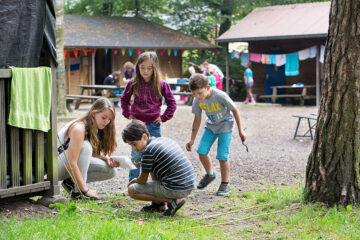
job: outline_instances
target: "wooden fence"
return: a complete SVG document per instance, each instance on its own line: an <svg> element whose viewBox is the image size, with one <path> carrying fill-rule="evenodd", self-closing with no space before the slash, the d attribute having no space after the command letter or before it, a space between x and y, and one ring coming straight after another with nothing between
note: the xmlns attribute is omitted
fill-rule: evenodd
<svg viewBox="0 0 360 240"><path fill-rule="evenodd" d="M0 69L0 200L8 199L14 197L21 197L38 195L47 196L51 196L59 194L57 162L56 150L57 143L56 138L57 134L56 121L56 87L55 68L52 68L52 84L51 117L51 129L46 133L40 131L13 127L7 124L9 110L11 89L11 71L8 69Z"/></svg>

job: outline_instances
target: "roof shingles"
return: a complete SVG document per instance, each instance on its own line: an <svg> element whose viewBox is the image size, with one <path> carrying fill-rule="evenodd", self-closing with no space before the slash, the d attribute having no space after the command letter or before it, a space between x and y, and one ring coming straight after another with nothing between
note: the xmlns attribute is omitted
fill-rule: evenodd
<svg viewBox="0 0 360 240"><path fill-rule="evenodd" d="M213 50L218 49L218 46L206 42L184 34L161 25L137 18L109 17L87 16L69 15L65 15L64 22L65 22L64 35L65 47L85 47L120 48L159 48L188 49L206 49Z"/></svg>

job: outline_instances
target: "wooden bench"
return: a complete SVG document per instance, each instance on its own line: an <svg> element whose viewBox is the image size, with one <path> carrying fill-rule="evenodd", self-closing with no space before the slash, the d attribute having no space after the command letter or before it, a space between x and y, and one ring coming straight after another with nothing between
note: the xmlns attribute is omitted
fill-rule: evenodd
<svg viewBox="0 0 360 240"><path fill-rule="evenodd" d="M70 104L74 102L76 99L75 109L78 109L81 103L81 100L85 99L86 100L96 100L105 96L99 96L81 95L66 95L66 106L69 112L73 112L72 111ZM107 98L110 100L114 102L119 101L121 96L119 94L119 96Z"/></svg>
<svg viewBox="0 0 360 240"><path fill-rule="evenodd" d="M286 86L272 86L272 95L263 95L258 97L264 99L271 99L272 103L275 103L277 98L282 98L299 99L300 101L300 105L304 105L306 99L309 99L316 98L316 96L306 94L308 93L307 89L317 87L314 85L307 85L299 86L293 87L295 86L290 86L284 85ZM278 94L278 90L282 90L287 91L287 93L285 94ZM289 91L294 92L292 93L288 93L288 90Z"/></svg>
<svg viewBox="0 0 360 240"><path fill-rule="evenodd" d="M295 131L295 133L293 139L296 139L296 137L310 137L312 141L313 139L313 132L311 131L315 130L317 122L317 118L316 114L311 114L310 116L298 115L293 115L293 117L297 117L298 119L297 125ZM298 130L300 123L302 119L303 119L307 120L308 124L308 130L303 134L302 135L298 134ZM315 122L316 123L312 122L311 124L311 120L314 120Z"/></svg>

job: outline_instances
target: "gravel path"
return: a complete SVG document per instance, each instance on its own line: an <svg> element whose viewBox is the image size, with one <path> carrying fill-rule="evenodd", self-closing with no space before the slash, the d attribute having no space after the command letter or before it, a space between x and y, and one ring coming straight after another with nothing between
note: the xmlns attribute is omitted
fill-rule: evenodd
<svg viewBox="0 0 360 240"><path fill-rule="evenodd" d="M257 105L245 105L241 103L236 103L240 112L243 125L247 134L247 138L246 143L249 148L249 152L246 152L244 147L241 143L240 137L235 133L231 147L230 159L231 167L230 182L234 191L247 191L267 188L269 184L292 185L303 181L308 156L311 150L312 142L309 138L292 140L297 121L292 115L297 114L306 114L317 113L317 107L284 106L259 104ZM190 137L193 116L191 113L191 107L179 103L178 108L173 119L167 122L162 125L162 135L173 139L178 142L185 152L185 146ZM106 181L89 184L92 188L98 189L100 193L113 192L118 192L125 189L127 184L127 171L123 169L118 169L118 174L116 178ZM130 155L130 147L121 140L121 131L129 121L122 116L120 109L116 109L116 114L117 138L118 148L114 155ZM214 146L210 152L210 156L215 167L215 171L218 177L207 189L202 191L206 195L212 196L215 192L220 183L220 173L219 164L215 157L217 148L215 143ZM195 150L186 153L195 168L198 182L204 173L204 172ZM89 105L82 104L80 109L71 115L77 117L81 116L88 110ZM205 116L203 114L203 121L194 145L196 149L202 133ZM58 125L59 130L66 122L59 120ZM306 130L305 121L299 130Z"/></svg>

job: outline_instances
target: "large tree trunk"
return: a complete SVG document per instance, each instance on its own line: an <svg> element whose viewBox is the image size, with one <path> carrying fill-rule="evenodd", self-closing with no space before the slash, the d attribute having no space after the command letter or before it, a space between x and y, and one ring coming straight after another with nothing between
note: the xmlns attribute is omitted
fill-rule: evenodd
<svg viewBox="0 0 360 240"><path fill-rule="evenodd" d="M305 199L309 201L319 201L332 205L336 204L349 205L360 202L360 0L333 0L331 4L329 34L326 46L325 61L325 76L322 84L321 101L317 126L313 148L308 160L306 172Z"/></svg>
<svg viewBox="0 0 360 240"><path fill-rule="evenodd" d="M56 39L57 57L57 61L58 65L56 74L57 84L57 109L58 115L66 115L66 102L65 98L66 94L66 86L65 69L63 56L64 40L64 4L63 0L56 0Z"/></svg>

